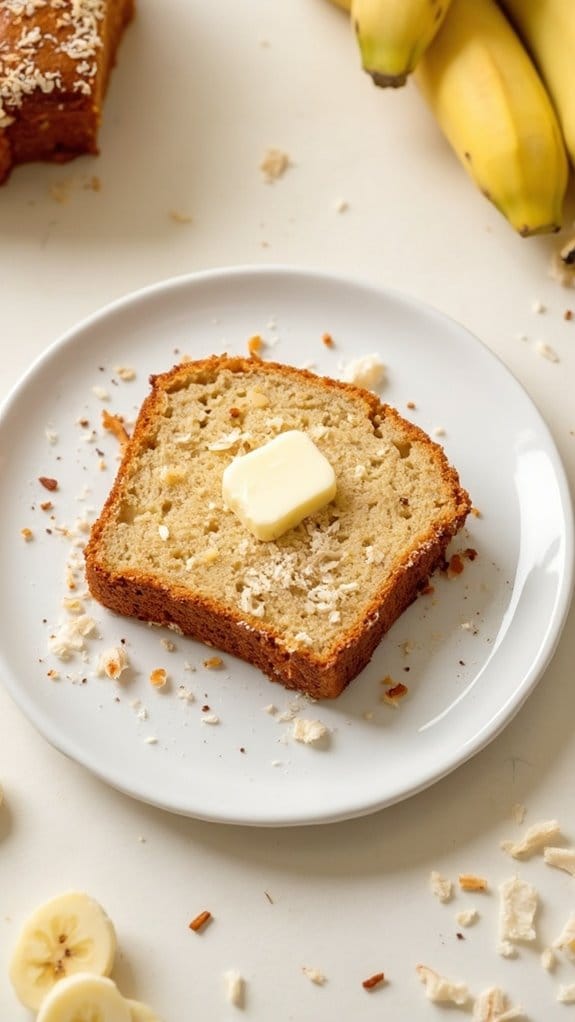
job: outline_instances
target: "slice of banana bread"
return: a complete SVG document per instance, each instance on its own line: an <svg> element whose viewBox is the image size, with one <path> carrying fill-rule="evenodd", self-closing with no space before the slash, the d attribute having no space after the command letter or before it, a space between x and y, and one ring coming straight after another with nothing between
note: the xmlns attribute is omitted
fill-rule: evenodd
<svg viewBox="0 0 575 1022"><path fill-rule="evenodd" d="M141 410L108 500L94 525L86 551L87 580L93 596L116 612L179 628L183 632L256 665L272 679L317 698L336 697L369 661L383 634L412 601L431 572L442 562L448 542L464 523L471 502L439 445L368 391L280 364L223 356L184 364L151 379L152 389ZM264 444L281 431L305 430L336 471L337 493L333 501L273 542L263 542L252 536L222 501L222 473L232 458Z"/></svg>
<svg viewBox="0 0 575 1022"><path fill-rule="evenodd" d="M134 14L134 0L0 0L0 183L6 180L15 164L38 160L63 162L79 155L98 152L98 132L106 86L124 28Z"/></svg>

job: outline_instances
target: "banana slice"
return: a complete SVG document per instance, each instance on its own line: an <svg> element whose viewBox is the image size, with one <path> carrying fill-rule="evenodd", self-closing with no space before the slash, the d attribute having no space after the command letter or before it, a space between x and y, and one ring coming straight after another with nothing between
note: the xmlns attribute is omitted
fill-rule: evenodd
<svg viewBox="0 0 575 1022"><path fill-rule="evenodd" d="M80 972L60 980L45 997L36 1022L133 1022L127 1003L112 980L89 973Z"/></svg>
<svg viewBox="0 0 575 1022"><path fill-rule="evenodd" d="M16 944L10 965L9 974L16 993L22 1003L33 1010L38 1010L53 987L66 977L79 972L107 976L112 969L116 948L116 937L113 924L99 904L85 893L70 892L56 897L41 905L26 922Z"/></svg>
<svg viewBox="0 0 575 1022"><path fill-rule="evenodd" d="M137 1001L129 999L125 1000L130 1012L131 1022L161 1022L158 1016L147 1005Z"/></svg>

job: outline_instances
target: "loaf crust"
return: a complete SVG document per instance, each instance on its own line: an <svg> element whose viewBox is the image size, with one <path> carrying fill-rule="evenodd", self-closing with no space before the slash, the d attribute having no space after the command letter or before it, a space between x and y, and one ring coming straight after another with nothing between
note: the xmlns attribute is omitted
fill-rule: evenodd
<svg viewBox="0 0 575 1022"><path fill-rule="evenodd" d="M448 463L443 452L421 429L403 419L396 410L380 402L375 394L345 383L279 364L218 356L177 366L167 373L151 377L151 392L143 404L132 437L126 445L115 483L100 515L93 527L85 553L87 582L94 598L117 613L166 625L254 664L273 680L317 698L335 698L365 666L385 633L414 599L430 575L444 561L447 544L464 523L471 506L469 496L460 485L457 473ZM243 392L270 379L285 381L286 386L312 388L326 408L342 397L352 410L365 416L371 429L391 428L399 442L417 446L427 457L432 468L431 484L448 494L441 511L394 560L374 592L368 593L351 627L344 626L323 649L289 643L274 622L254 616L223 599L195 588L193 582L163 578L161 570L151 570L135 565L118 568L110 554L110 539L118 528L124 501L140 470L141 460L158 437L158 422L166 412L168 397L189 386L191 381L207 388L223 372L242 382Z"/></svg>
<svg viewBox="0 0 575 1022"><path fill-rule="evenodd" d="M123 31L134 14L134 0L0 0L0 183L5 183L14 165L32 161L64 162L80 155L98 153L98 132L107 84Z"/></svg>

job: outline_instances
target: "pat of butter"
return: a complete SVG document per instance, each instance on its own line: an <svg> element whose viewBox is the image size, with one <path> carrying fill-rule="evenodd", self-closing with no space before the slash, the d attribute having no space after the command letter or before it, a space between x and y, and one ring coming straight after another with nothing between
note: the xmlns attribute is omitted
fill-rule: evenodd
<svg viewBox="0 0 575 1022"><path fill-rule="evenodd" d="M268 541L276 539L331 501L336 493L335 473L330 463L306 434L296 429L280 434L268 443L232 461L224 471L222 483L223 500L252 534L260 540Z"/></svg>

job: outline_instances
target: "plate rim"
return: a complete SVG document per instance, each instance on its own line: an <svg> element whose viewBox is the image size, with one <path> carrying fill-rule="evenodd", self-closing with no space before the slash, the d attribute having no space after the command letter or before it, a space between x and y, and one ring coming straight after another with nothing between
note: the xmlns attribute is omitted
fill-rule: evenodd
<svg viewBox="0 0 575 1022"><path fill-rule="evenodd" d="M392 796L376 798L355 807L290 817L250 814L224 815L196 810L149 797L102 769L88 757L81 755L73 740L66 742L41 713L36 714L34 701L19 684L0 647L0 662L3 686L19 709L48 743L114 789L141 802L173 813L208 822L257 827L289 827L333 823L369 815L406 800L434 785L475 756L500 735L521 709L548 667L560 641L572 601L575 577L574 511L567 474L553 434L530 394L500 356L461 322L417 297L362 276L286 264L257 264L249 263L199 270L165 278L126 293L98 308L68 328L42 351L18 379L0 403L0 426L27 386L51 360L77 341L79 335L124 311L173 291L212 282L246 277L279 278L302 278L308 283L314 280L329 285L339 284L355 290L368 291L378 298L389 299L406 310L413 309L440 324L447 322L472 346L480 348L484 356L491 360L526 402L552 457L552 464L563 516L565 555L547 632L537 651L536 659L522 677L520 690L514 689L511 710L499 715L495 726L484 727L445 764Z"/></svg>

